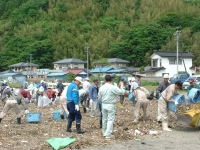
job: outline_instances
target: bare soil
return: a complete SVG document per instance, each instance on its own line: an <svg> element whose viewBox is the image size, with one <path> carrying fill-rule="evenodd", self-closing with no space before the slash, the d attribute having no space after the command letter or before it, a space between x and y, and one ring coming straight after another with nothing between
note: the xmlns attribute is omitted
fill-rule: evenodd
<svg viewBox="0 0 200 150"><path fill-rule="evenodd" d="M105 140L102 135L101 130L99 127L99 118L91 118L88 113L83 113L81 108L83 118L82 119L82 127L86 132L85 134L81 135L76 134L75 123L74 124L72 133L67 133L66 130L67 120L52 120L52 112L60 108L59 102L56 103L47 107L38 109L33 103L29 104L29 112L42 112L42 121L39 123L27 123L25 116L22 119L22 124L20 125L16 124L16 117L14 111L10 110L6 117L3 119L0 125L0 150L48 150L52 149L45 140L55 137L69 137L76 138L77 142L74 143L64 149L81 149L89 147L94 147L104 145L109 145L113 143L118 143L131 140L137 139L134 133L135 129L141 130L144 134L150 130L161 130L161 126L157 123L156 119L157 109L157 100L150 101L149 110L149 119L145 122L141 121L137 125L133 123L134 117L134 107L132 101L126 100L123 106L121 104L117 104L117 109L116 120L114 126L114 140ZM2 110L2 106L0 103L0 110Z"/></svg>

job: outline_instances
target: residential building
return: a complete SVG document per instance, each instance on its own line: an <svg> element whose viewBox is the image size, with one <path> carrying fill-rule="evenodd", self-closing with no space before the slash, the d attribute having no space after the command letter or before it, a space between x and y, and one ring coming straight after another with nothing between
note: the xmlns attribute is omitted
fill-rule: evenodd
<svg viewBox="0 0 200 150"><path fill-rule="evenodd" d="M36 72L39 67L37 64L30 63L20 62L21 63L14 64L9 66L10 70L17 72L27 71Z"/></svg>
<svg viewBox="0 0 200 150"><path fill-rule="evenodd" d="M10 70L14 71L15 72L20 72L25 76L29 78L33 78L36 77L36 73L38 68L39 68L39 65L31 63L19 62L21 63L14 64L9 66Z"/></svg>
<svg viewBox="0 0 200 150"><path fill-rule="evenodd" d="M107 58L104 60L105 59L101 60L100 60L94 63L95 67L97 68L106 67L104 66L109 66L116 69L120 68L124 68L128 66L129 62L129 61L117 58Z"/></svg>
<svg viewBox="0 0 200 150"><path fill-rule="evenodd" d="M61 69L67 68L74 69L72 68L80 69L84 69L84 64L85 66L86 62L79 59L71 58L67 59L65 59L57 61L53 63L54 65L54 69L59 70L63 70Z"/></svg>
<svg viewBox="0 0 200 150"><path fill-rule="evenodd" d="M152 76L161 77L165 74L169 74L170 78L171 77L175 74L177 74L177 53L174 51L158 51L160 52L156 52L151 55L151 66L145 67L145 72L150 75ZM186 52L179 52L178 70L178 72L187 72L190 74L194 73L194 69L192 69L192 61L193 57L190 53Z"/></svg>

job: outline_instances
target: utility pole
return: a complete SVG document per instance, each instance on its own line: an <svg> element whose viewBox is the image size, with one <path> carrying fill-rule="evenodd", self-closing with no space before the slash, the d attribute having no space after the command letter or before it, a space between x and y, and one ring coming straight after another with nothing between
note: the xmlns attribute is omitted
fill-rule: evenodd
<svg viewBox="0 0 200 150"><path fill-rule="evenodd" d="M31 78L31 66L32 58L32 54L28 54L30 55L30 61L29 65L30 69L30 74L29 74Z"/></svg>
<svg viewBox="0 0 200 150"><path fill-rule="evenodd" d="M179 65L179 38L181 31L177 30L176 33L176 42L177 56L177 75L178 73L179 67L178 69Z"/></svg>
<svg viewBox="0 0 200 150"><path fill-rule="evenodd" d="M86 48L87 56L87 77L89 77L89 71L88 73L89 67L89 48L91 47L87 46L84 48Z"/></svg>

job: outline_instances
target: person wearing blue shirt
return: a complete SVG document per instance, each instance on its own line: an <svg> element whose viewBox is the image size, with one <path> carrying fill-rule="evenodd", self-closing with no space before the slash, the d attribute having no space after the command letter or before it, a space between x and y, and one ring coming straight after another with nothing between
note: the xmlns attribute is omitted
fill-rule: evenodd
<svg viewBox="0 0 200 150"><path fill-rule="evenodd" d="M41 85L44 89L44 91L47 91L47 86L45 82L46 81L41 80L41 83L39 87L41 87Z"/></svg>
<svg viewBox="0 0 200 150"><path fill-rule="evenodd" d="M68 132L72 132L71 128L72 126L73 121L77 120L76 121L76 129L78 134L80 134L84 133L81 129L81 121L82 117L80 112L79 103L79 87L82 81L82 78L80 77L76 77L75 79L68 87L66 95L67 99L67 108L69 112L68 120L67 131Z"/></svg>
<svg viewBox="0 0 200 150"><path fill-rule="evenodd" d="M91 117L95 117L97 115L98 107L98 91L99 89L98 84L99 86L99 81L96 79L93 80L93 86L92 84L89 88L89 93L90 103L91 111L90 115Z"/></svg>

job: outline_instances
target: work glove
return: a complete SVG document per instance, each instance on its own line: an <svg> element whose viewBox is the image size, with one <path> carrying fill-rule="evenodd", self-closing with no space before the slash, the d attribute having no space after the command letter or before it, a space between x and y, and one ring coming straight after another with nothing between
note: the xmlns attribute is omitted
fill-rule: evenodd
<svg viewBox="0 0 200 150"><path fill-rule="evenodd" d="M79 105L75 105L75 110L77 111L81 110L79 108Z"/></svg>
<svg viewBox="0 0 200 150"><path fill-rule="evenodd" d="M175 101L175 105L178 105L178 101Z"/></svg>
<svg viewBox="0 0 200 150"><path fill-rule="evenodd" d="M25 110L25 114L28 114L29 112L29 110Z"/></svg>

